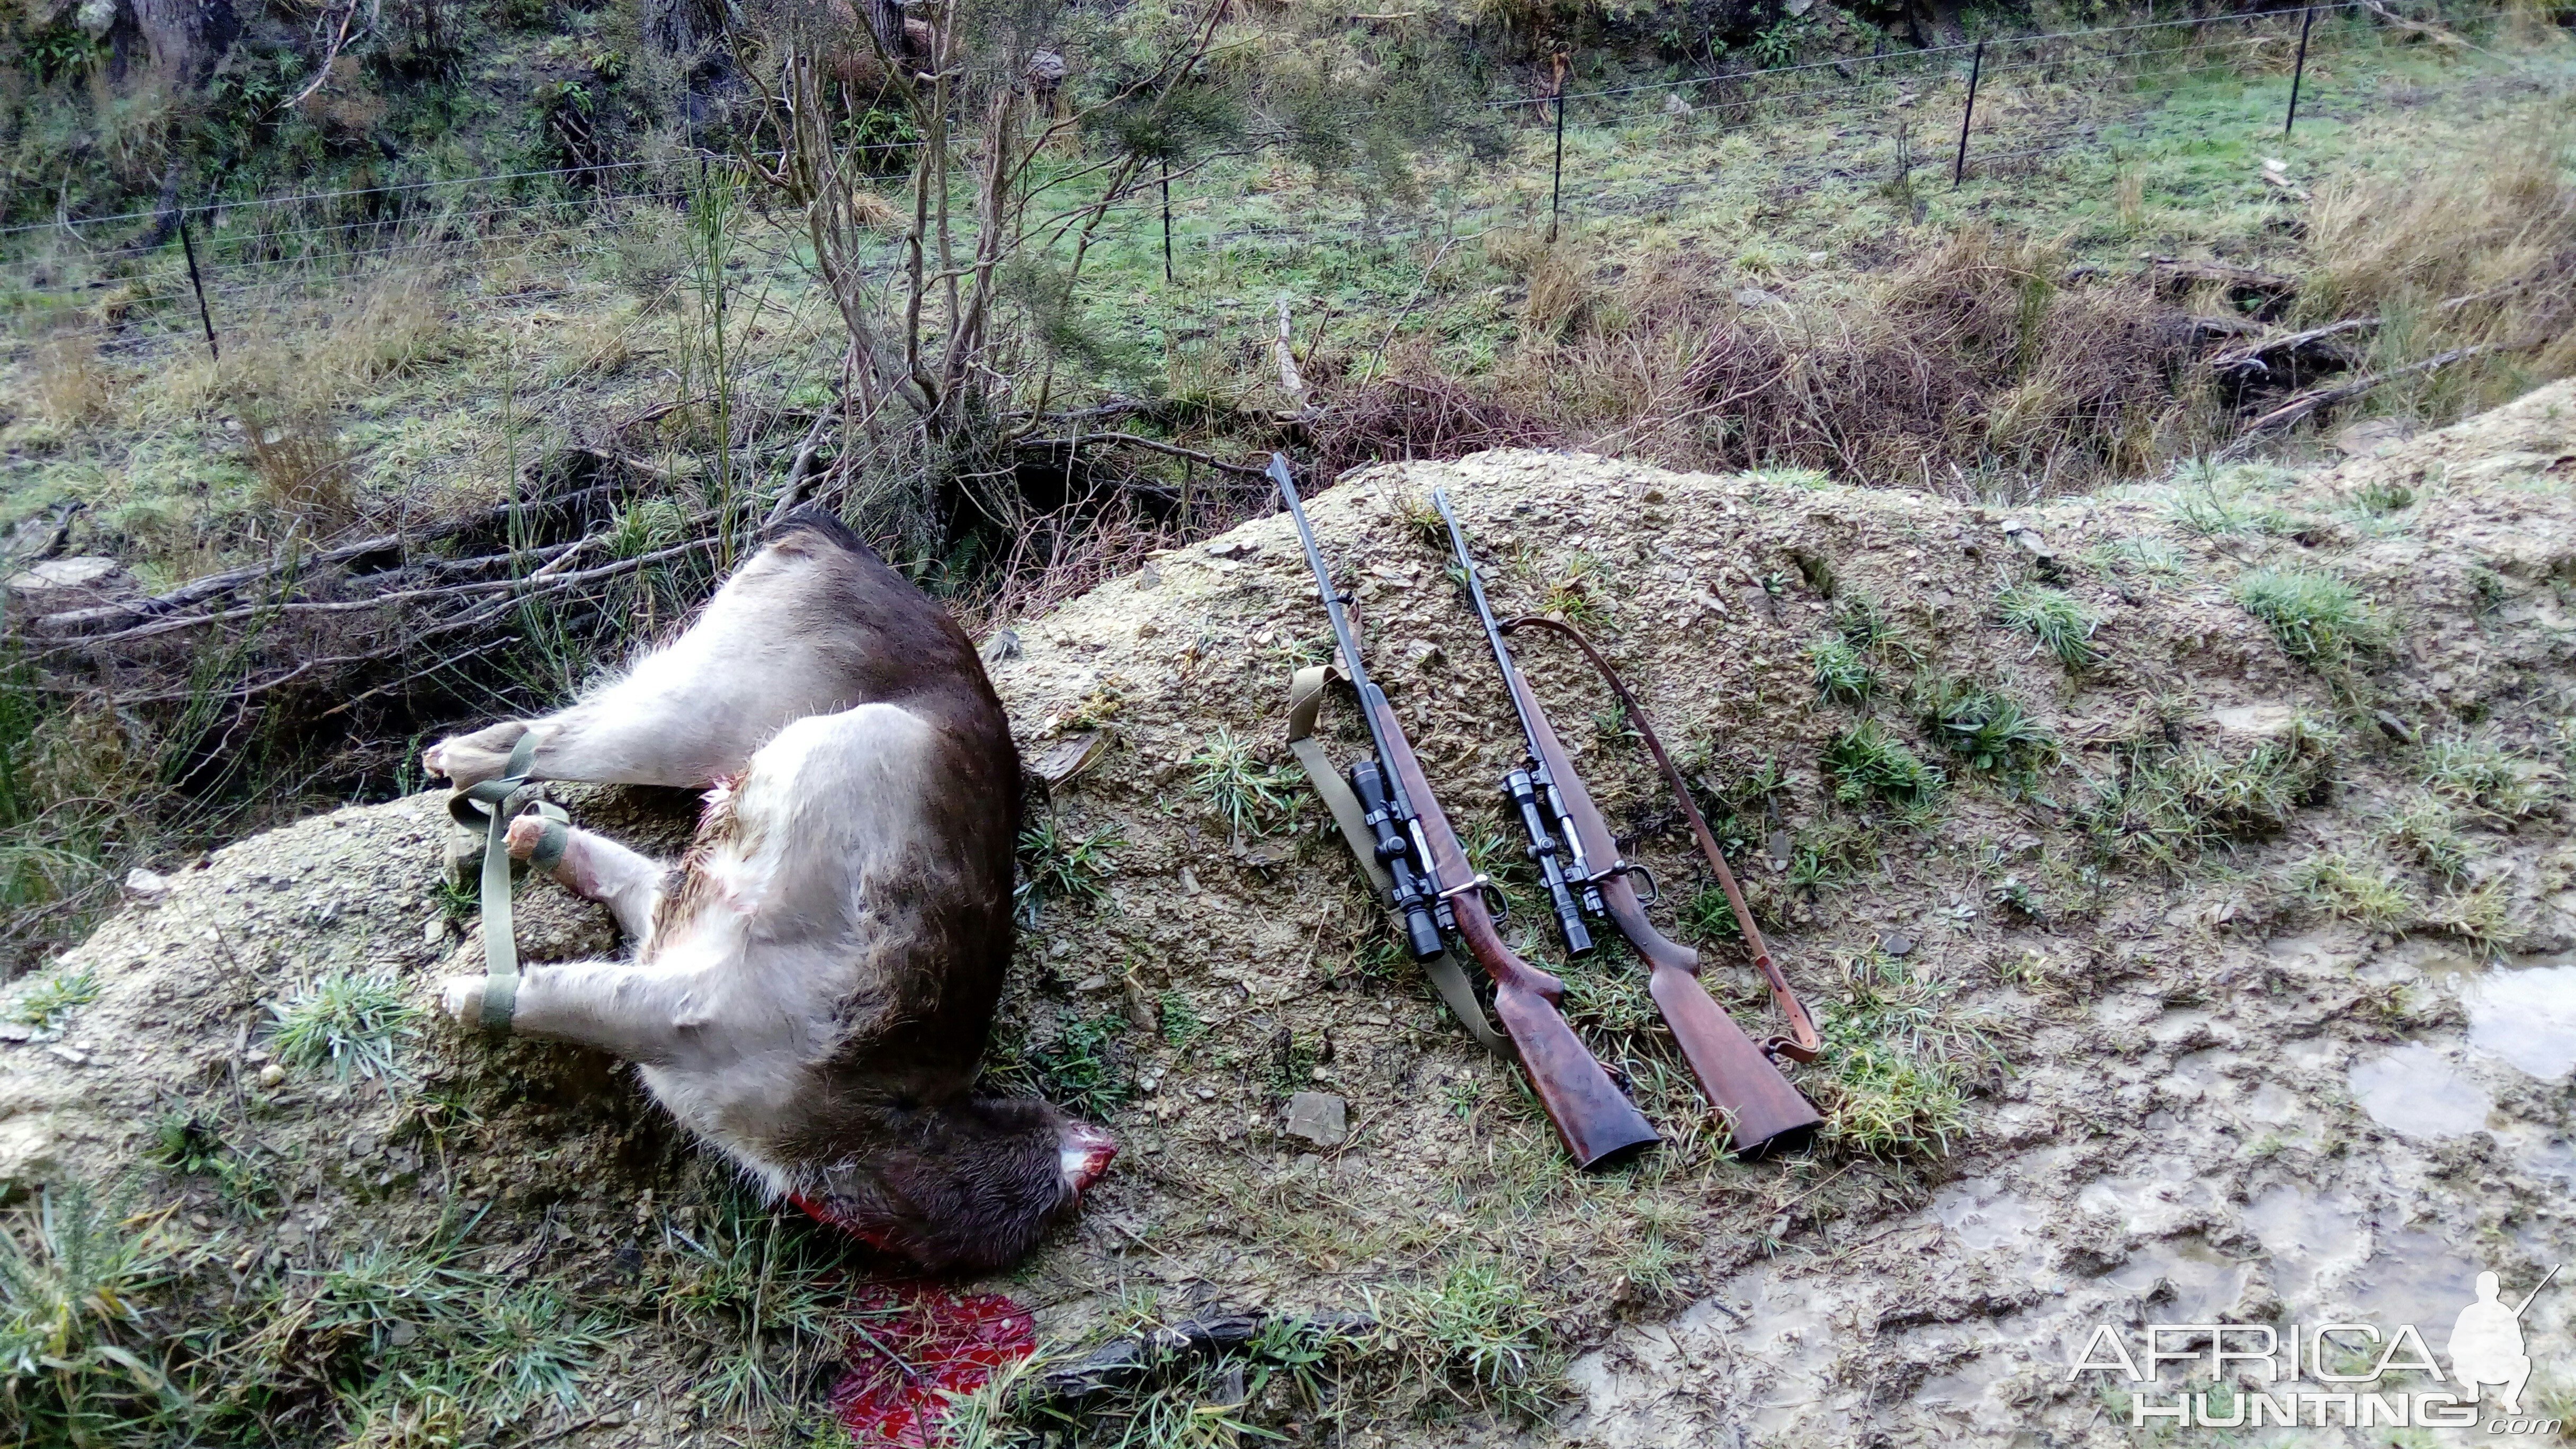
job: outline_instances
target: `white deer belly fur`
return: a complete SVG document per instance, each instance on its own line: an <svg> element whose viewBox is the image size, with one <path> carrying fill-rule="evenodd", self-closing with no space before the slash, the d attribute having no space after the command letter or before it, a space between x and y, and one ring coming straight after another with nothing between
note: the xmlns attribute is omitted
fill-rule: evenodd
<svg viewBox="0 0 2576 1449"><path fill-rule="evenodd" d="M929 777L921 766L931 727L895 705L873 704L791 723L756 754L732 793L733 829L688 868L704 880L697 910L665 927L671 936L651 941L643 969L697 982L681 1000L678 1026L694 1029L706 1048L681 1062L640 1068L645 1085L673 1115L740 1164L772 1197L795 1191L816 1165L780 1162L763 1150L769 1131L811 1086L816 1063L838 1044L828 1036L836 1006L856 988L871 920L864 883L893 874L878 867L933 848L921 795Z"/></svg>

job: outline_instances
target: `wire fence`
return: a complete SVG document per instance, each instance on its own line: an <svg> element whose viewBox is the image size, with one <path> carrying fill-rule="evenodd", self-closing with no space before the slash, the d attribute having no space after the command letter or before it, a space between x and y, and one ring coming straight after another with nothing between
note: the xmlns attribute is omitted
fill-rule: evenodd
<svg viewBox="0 0 2576 1449"><path fill-rule="evenodd" d="M1211 228L1183 221L1181 249L1227 257L1241 249L1444 240L1494 225L1642 215L1730 181L1713 169L1641 186L1628 179L1567 174L1566 117L1588 149L1654 155L1732 132L1834 129L1822 156L1774 156L1764 172L1775 189L1803 190L1826 179L1904 182L1940 163L1954 178L2024 170L2071 151L2145 136L2146 84L2260 69L2281 83L2286 114L2307 66L2347 60L2413 38L2376 22L2369 0L2295 10L2208 16L2022 36L1487 102L1488 109L1525 119L1518 172L1477 178L1502 199L1423 207L1402 220L1308 208L1295 218ZM686 208L691 184L732 158L684 156L261 196L0 228L0 307L32 324L12 329L19 340L83 338L125 352L204 332L213 347L230 309L295 293L325 296L492 260L495 247L513 249L523 262L595 263L600 243ZM1112 208L1130 230L1172 226L1149 185ZM104 240L104 234L146 226L173 236L148 252ZM2368 108L2359 87L2344 86L2306 110ZM781 228L763 249L788 262L800 245L792 228ZM521 276L510 294L533 298L572 290ZM2510 12L2447 17L2467 29ZM494 199L525 188L555 188L555 194ZM863 149L892 153L912 144L892 141Z"/></svg>

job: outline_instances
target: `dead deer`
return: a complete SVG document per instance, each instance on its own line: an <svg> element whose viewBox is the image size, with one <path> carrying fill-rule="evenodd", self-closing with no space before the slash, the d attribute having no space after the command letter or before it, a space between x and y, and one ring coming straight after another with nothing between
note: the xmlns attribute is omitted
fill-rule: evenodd
<svg viewBox="0 0 2576 1449"><path fill-rule="evenodd" d="M971 1091L1013 942L1012 885L1019 812L1018 758L1004 714L971 643L950 617L827 513L801 508L777 526L681 636L563 711L447 739L425 752L425 767L462 787L499 776L521 735L533 735L531 778L710 788L692 849L677 868L575 828L550 872L566 888L608 906L635 945L633 959L533 966L524 973L508 1023L511 1032L588 1044L635 1062L656 1099L778 1196L930 1270L993 1268L1018 1258L1109 1164L1112 1138L1039 1100L978 1097ZM485 977L449 978L443 1002L460 1020L480 1020ZM532 814L512 823L509 848L524 861L549 827Z"/></svg>

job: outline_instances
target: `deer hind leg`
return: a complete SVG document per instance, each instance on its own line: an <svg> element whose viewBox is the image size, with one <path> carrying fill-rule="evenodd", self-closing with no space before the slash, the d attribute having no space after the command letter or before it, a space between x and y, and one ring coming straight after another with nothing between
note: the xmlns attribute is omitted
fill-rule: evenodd
<svg viewBox="0 0 2576 1449"><path fill-rule="evenodd" d="M648 945L654 917L670 872L669 867L607 838L582 829L569 827L561 855L546 870L550 877L572 893L608 906L622 931L641 950ZM506 842L513 859L528 860L535 854L549 822L528 814L512 821Z"/></svg>
<svg viewBox="0 0 2576 1449"><path fill-rule="evenodd" d="M781 534L732 575L681 637L640 657L624 675L563 710L532 721L508 721L443 741L423 754L425 769L462 787L500 776L521 735L535 735L529 769L531 778L696 788L744 771L753 753L780 729L799 718L846 709L865 696L855 660L867 626L837 604L860 558L839 541L802 527Z"/></svg>

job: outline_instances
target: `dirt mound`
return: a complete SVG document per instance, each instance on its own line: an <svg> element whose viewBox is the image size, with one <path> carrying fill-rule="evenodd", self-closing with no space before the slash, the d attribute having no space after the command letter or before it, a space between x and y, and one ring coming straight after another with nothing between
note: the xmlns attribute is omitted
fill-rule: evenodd
<svg viewBox="0 0 2576 1449"><path fill-rule="evenodd" d="M1324 621L1287 519L1263 519L1146 567L986 645L1032 763L1093 762L1048 793L1025 851L1030 919L993 1069L1109 1122L1127 1150L1083 1215L1005 1285L1059 1342L1224 1308L1370 1312L1404 1391L1369 1398L1285 1371L1184 1389L1284 1432L1401 1440L1441 1413L1440 1443L1508 1435L1571 1351L1573 1400L1544 1431L1591 1443L1673 1443L1737 1422L1755 1443L1980 1437L2126 1442L2128 1400L2063 1369L2093 1325L2375 1315L2441 1336L2480 1266L2517 1296L2571 1252L2576 971L2526 957L2576 946L2565 784L2576 551L2576 388L2562 383L2474 421L2305 478L2251 466L2028 509L1981 508L1788 473L1706 477L1527 451L1366 470L1316 494L1309 509L1427 769L1497 875L1518 859L1493 803L1518 738L1424 517L1428 488L1448 488L1504 610L1555 608L1594 628L1692 772L1832 1050L1799 1077L1837 1124L1816 1154L1748 1169L1722 1159L1629 963L1564 963L1535 907L1512 921L1529 955L1565 969L1570 1014L1674 1141L1618 1175L1572 1175L1513 1075L1475 1051L1399 953L1281 744L1288 672L1322 657ZM174 1266L128 1336L188 1345L160 1367L264 1365L264 1399L216 1407L299 1441L474 1442L473 1433L603 1444L718 1442L773 1399L815 1401L824 1310L782 1310L774 1289L813 1240L745 1201L606 1057L458 1034L426 1011L431 981L473 963L470 906L440 885L441 800L421 796L318 817L222 850L137 901L28 989L0 1061L0 1177L14 1190L127 1181ZM1560 650L1532 641L1523 659L1605 808L1661 882L1660 923L1703 946L1713 990L1750 1025L1768 1011L1666 801L1603 690ZM346 1312L350 1264L427 1253L521 1315L562 1374L475 1406L473 1432L408 1440L405 1353L486 1341L409 1298L369 1319ZM604 911L528 886L520 938L535 961L612 949ZM689 802L634 792L563 790L576 818L639 844L674 838ZM1347 1138L1320 1150L1282 1115L1297 1091L1345 1098ZM2576 1374L2555 1288L2524 1319L2543 1373Z"/></svg>

